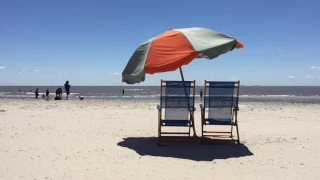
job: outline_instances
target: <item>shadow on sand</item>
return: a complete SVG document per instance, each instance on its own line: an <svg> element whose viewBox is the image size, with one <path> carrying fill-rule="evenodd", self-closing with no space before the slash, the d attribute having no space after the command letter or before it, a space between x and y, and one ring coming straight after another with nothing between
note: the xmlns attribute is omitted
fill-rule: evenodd
<svg viewBox="0 0 320 180"><path fill-rule="evenodd" d="M153 137L129 137L118 143L119 146L128 148L136 151L139 155L144 156L150 156L169 157L192 160L195 161L212 161L216 159L223 159L234 158L250 156L254 154L244 145L231 144L219 145L203 145L195 143L179 143L173 144L169 146L157 146L157 138Z"/></svg>

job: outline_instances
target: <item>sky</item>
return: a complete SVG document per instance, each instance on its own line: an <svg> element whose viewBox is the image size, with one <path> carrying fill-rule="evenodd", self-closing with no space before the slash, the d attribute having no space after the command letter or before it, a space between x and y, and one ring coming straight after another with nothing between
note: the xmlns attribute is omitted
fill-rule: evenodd
<svg viewBox="0 0 320 180"><path fill-rule="evenodd" d="M132 54L141 43L172 28L205 27L231 36L244 44L244 48L234 50L213 60L197 59L182 68L186 80L196 80L198 85L203 85L205 80L217 80L221 81L240 80L243 85L320 85L320 34L320 13L318 9L320 1L314 0L233 0L227 1L205 0L164 0L160 1L142 0L119 0L115 1L97 0L61 0L41 1L30 0L26 1L2 0L0 4L0 85L63 85L67 79L71 85L121 85L130 86L121 82L121 74ZM179 70L172 72L160 73L146 76L146 81L135 85L159 85L161 79L168 80L180 80Z"/></svg>

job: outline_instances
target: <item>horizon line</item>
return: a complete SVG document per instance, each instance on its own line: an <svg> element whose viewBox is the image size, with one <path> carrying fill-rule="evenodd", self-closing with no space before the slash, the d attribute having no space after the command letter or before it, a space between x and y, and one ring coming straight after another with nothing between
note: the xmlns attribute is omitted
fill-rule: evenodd
<svg viewBox="0 0 320 180"><path fill-rule="evenodd" d="M71 87L88 86L94 87L101 86L118 86L122 87L139 86L161 86L159 85L142 85L134 84L130 85L126 84L128 85L71 85ZM0 87L8 86L19 87L25 87L29 86L30 88L30 86L35 87L40 86L38 87L45 86L65 86L63 85L0 85ZM320 85L242 85L244 84L240 85L240 87L243 86L252 86L256 87L263 86L320 86ZM203 85L195 85L198 86L205 86Z"/></svg>

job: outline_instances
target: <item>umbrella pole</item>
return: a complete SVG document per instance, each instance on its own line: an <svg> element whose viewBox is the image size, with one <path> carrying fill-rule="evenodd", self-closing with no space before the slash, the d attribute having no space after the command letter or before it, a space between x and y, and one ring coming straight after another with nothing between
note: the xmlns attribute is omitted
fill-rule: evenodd
<svg viewBox="0 0 320 180"><path fill-rule="evenodd" d="M179 68L182 81L184 81L184 76L182 70L182 68L180 66Z"/></svg>
<svg viewBox="0 0 320 180"><path fill-rule="evenodd" d="M193 129L194 135L192 136L197 137L195 128L194 117L194 111L191 110L189 106L188 108L190 112L190 115L192 112L191 120L193 125ZM182 81L184 82L184 76L182 71L182 67L180 65L179 69ZM186 89L186 87L184 87L187 98L188 97ZM189 105L189 101L188 99L188 103Z"/></svg>

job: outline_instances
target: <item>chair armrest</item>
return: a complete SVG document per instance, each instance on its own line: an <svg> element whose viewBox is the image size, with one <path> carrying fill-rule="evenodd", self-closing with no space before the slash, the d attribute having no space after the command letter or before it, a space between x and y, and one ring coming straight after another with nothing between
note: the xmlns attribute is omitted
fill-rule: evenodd
<svg viewBox="0 0 320 180"><path fill-rule="evenodd" d="M200 104L200 109L204 109L204 108L203 104Z"/></svg>
<svg viewBox="0 0 320 180"><path fill-rule="evenodd" d="M157 109L160 111L161 110L161 106L159 105L157 105Z"/></svg>

